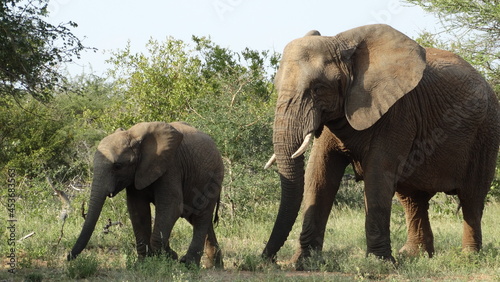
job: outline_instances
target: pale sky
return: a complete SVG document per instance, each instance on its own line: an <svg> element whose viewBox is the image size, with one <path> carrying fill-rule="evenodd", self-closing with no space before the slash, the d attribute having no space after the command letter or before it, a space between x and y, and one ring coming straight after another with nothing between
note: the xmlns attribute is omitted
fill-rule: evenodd
<svg viewBox="0 0 500 282"><path fill-rule="evenodd" d="M87 52L82 54L82 59L67 67L71 74L92 73L100 75L111 66L103 62L110 57L110 51L123 49L129 40L133 51L142 52L148 40L152 38L163 42L168 36L190 42L192 35L201 36L210 36L214 43L238 52L247 47L256 50L268 50L281 52L287 43L313 29L319 30L323 35L333 35L358 26L376 23L387 23L414 39L423 30L434 32L440 29L440 25L435 18L418 7L412 6L400 0L343 0L339 1L315 0L217 0L144 0L140 1L124 0L51 0L49 6L50 14L48 21L55 24L71 21L76 22L79 26L71 31L82 40L85 46L98 48L97 53Z"/></svg>

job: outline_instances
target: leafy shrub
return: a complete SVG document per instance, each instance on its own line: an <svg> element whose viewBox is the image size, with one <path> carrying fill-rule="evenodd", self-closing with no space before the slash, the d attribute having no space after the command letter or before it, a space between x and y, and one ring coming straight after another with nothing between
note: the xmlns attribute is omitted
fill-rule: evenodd
<svg viewBox="0 0 500 282"><path fill-rule="evenodd" d="M8 97L0 98L0 125L0 148L0 168L15 168L18 176L25 176L29 178L40 177L44 179L47 175L62 182L75 178L87 178L90 174L91 156L95 147L95 143L103 137L103 132L93 124L93 119L89 113L103 111L105 106L109 89L103 79L92 77L88 78L79 78L73 82L81 91L77 93L58 93L50 103L43 103L30 97L15 99Z"/></svg>
<svg viewBox="0 0 500 282"><path fill-rule="evenodd" d="M152 40L147 43L148 54L133 54L129 46L122 50L115 52L109 62L115 66L109 75L116 81L113 99L108 111L98 118L98 125L109 133L120 127L127 128L138 122L149 121L164 121L169 122L179 120L187 121L213 137L218 145L223 155L234 161L252 157L262 152L262 148L266 148L267 156L271 150L272 119L274 104L272 100L273 89L268 70L276 67L276 55L271 56L266 52L259 52L246 49L240 53L236 53L212 43L209 39L193 37L194 47L182 41L170 38L163 42Z"/></svg>

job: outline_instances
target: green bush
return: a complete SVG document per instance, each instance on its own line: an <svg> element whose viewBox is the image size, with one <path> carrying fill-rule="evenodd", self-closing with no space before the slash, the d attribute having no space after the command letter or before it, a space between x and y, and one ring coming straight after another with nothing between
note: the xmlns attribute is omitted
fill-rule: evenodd
<svg viewBox="0 0 500 282"><path fill-rule="evenodd" d="M85 178L90 175L91 157L95 148L95 143L103 137L103 131L95 127L94 120L90 113L102 112L107 104L109 89L103 79L94 77L86 78L81 77L73 82L81 91L70 93L63 92L56 94L50 103L43 103L28 96L18 99L7 97L0 98L0 110L0 148L0 169L15 168L18 176L25 176L29 179L36 178L45 179L45 176L49 176L59 181L64 182L76 178ZM1 174L0 178L2 181L5 174Z"/></svg>
<svg viewBox="0 0 500 282"><path fill-rule="evenodd" d="M234 161L255 159L256 154L263 159L262 150L269 157L271 150L272 121L274 109L272 78L268 71L276 68L276 55L269 56L267 52L259 52L246 49L240 53L236 53L212 43L209 39L193 37L194 47L182 41L169 38L164 42L152 40L147 44L148 54L133 54L128 47L114 53L109 62L115 66L109 75L116 81L113 99L108 112L99 117L98 125L109 133L120 127L127 128L141 121L168 121L185 120L214 138L224 156Z"/></svg>

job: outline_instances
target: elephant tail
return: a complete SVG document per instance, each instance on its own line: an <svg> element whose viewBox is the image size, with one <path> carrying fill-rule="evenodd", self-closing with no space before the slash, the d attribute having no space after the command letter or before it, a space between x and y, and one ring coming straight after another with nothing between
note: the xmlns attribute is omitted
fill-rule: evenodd
<svg viewBox="0 0 500 282"><path fill-rule="evenodd" d="M215 212L213 222L215 226L217 226L219 221L219 215L218 215L220 203L220 195L216 203Z"/></svg>

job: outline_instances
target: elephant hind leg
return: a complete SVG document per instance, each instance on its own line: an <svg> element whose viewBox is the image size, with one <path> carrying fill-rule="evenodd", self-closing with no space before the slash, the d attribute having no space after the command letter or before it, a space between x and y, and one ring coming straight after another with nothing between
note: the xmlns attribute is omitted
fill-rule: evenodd
<svg viewBox="0 0 500 282"><path fill-rule="evenodd" d="M463 251L479 251L482 246L482 238L481 221L483 213L484 206L484 202L486 195L486 189L482 188L482 190L477 192L473 195L463 195L459 190L458 196L460 200L464 220L463 227L462 247Z"/></svg>
<svg viewBox="0 0 500 282"><path fill-rule="evenodd" d="M479 251L482 246L482 240L481 221L483 209L479 203L472 205L464 203L461 200L464 219L463 229L462 246L463 251Z"/></svg>
<svg viewBox="0 0 500 282"><path fill-rule="evenodd" d="M479 251L482 246L482 240L481 221L485 204L485 199L495 174L495 169L498 153L498 147L497 143L480 144L479 140L476 147L481 149L470 154L474 156L469 162L467 170L467 175L464 181L465 183L462 188L458 189L458 197L460 200L464 220L463 227L462 247L464 251ZM488 137L494 138L488 131Z"/></svg>
<svg viewBox="0 0 500 282"><path fill-rule="evenodd" d="M432 257L434 252L434 239L428 216L429 201L435 194L422 191L412 191L397 192L396 193L405 210L407 229L407 241L404 246L400 249L399 253L411 256L416 256L425 251L428 253L429 257Z"/></svg>
<svg viewBox="0 0 500 282"><path fill-rule="evenodd" d="M205 245L204 249L205 257L206 258L203 263L206 269L214 267L220 269L224 269L223 261L223 257L222 252L219 246L214 230L213 224L211 224L208 231L205 241Z"/></svg>
<svg viewBox="0 0 500 282"><path fill-rule="evenodd" d="M135 191L132 189L127 189L127 204L129 215L132 225L134 233L136 240L136 248L138 256L140 260L144 259L146 256L150 256L154 253L151 247L151 242L150 242L152 234L151 222L151 209L150 204L148 200L142 197L137 196Z"/></svg>
<svg viewBox="0 0 500 282"><path fill-rule="evenodd" d="M188 220L193 227L193 236L187 252L180 260L182 262L186 264L194 264L198 266L200 265L200 261L203 254L206 240L210 229L211 229L213 233L212 213L207 212L190 218Z"/></svg>

